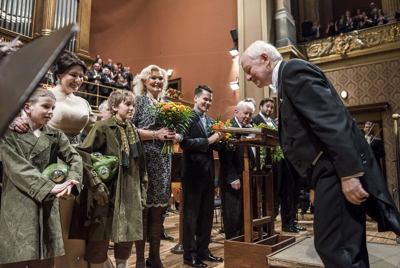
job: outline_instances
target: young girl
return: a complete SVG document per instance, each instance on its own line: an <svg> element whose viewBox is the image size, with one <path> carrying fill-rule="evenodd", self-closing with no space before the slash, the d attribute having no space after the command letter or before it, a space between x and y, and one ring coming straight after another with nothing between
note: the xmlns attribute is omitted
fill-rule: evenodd
<svg viewBox="0 0 400 268"><path fill-rule="evenodd" d="M114 242L114 248L117 268L127 267L127 260L131 253L133 242L143 238L142 225L142 210L146 200L147 178L145 171L143 150L135 127L131 122L134 112L135 97L131 92L118 90L111 93L108 99L108 104L113 116L109 119L97 122L86 138L82 145L78 148L82 153L86 169L90 175L88 185L90 187L87 200L88 214L87 242L85 258L89 263L102 263L106 261L108 245L110 240ZM91 153L100 153L104 156L116 156L119 160L119 170L111 180L103 181L93 169Z"/></svg>
<svg viewBox="0 0 400 268"><path fill-rule="evenodd" d="M59 197L70 194L72 188L81 181L82 171L82 161L80 156L70 144L68 138L60 131L45 125L52 117L55 104L55 95L50 91L39 87L33 94L23 108L29 124L29 129L27 133L21 134L14 132L8 132L0 142L0 158L3 162L4 167L2 196L0 214L0 267L15 268L36 267L45 268L54 266L54 257L65 255L62 237L58 199L53 197ZM42 175L43 170L50 164L57 162L57 158L62 159L70 168L66 181L61 184L56 184L51 180Z"/></svg>

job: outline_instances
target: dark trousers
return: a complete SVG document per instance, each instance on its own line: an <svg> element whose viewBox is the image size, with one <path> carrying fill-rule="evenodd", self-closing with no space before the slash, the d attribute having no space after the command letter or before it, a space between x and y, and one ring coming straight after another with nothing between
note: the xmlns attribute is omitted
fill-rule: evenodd
<svg viewBox="0 0 400 268"><path fill-rule="evenodd" d="M224 224L225 238L228 239L239 236L243 234L243 200L242 187L238 190L233 189L229 184L221 183L221 192L222 210L223 220Z"/></svg>
<svg viewBox="0 0 400 268"><path fill-rule="evenodd" d="M210 177L208 178L204 178L200 180L190 180L190 178L184 178L182 183L184 204L183 202L183 238L184 258L188 260L191 256L194 257L208 254L209 252L208 248L210 241L213 220L214 202L214 180Z"/></svg>
<svg viewBox="0 0 400 268"><path fill-rule="evenodd" d="M341 181L337 176L331 162L324 160L320 160L313 172L313 178L316 178L315 198L314 207L314 223L315 247L326 268L349 267L369 267L368 254L366 245L365 208L364 206L353 205L346 201L341 189Z"/></svg>
<svg viewBox="0 0 400 268"><path fill-rule="evenodd" d="M288 226L294 223L296 219L297 210L299 193L299 179L295 170L287 160L283 159L279 164L279 168L278 173L280 185L278 188L279 193L279 197L281 208L281 214L282 226Z"/></svg>
<svg viewBox="0 0 400 268"><path fill-rule="evenodd" d="M109 241L106 240L102 241L97 241L89 240L87 242L85 254L85 260L91 263L97 264L102 263L106 261L108 256L107 253L108 251ZM132 249L133 245L133 242L122 242L114 244L114 254L116 259L127 260L131 254Z"/></svg>

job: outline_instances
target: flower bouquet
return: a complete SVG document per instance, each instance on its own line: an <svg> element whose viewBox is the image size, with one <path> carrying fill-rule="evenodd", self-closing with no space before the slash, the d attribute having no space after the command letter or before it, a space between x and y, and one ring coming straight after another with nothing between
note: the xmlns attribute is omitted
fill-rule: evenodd
<svg viewBox="0 0 400 268"><path fill-rule="evenodd" d="M213 132L230 127L231 127L231 124L229 120L228 120L225 122L222 121L218 119L214 121L210 128L210 132ZM232 140L233 137L231 133L223 133L224 135L221 141L227 141Z"/></svg>
<svg viewBox="0 0 400 268"><path fill-rule="evenodd" d="M180 103L172 102L162 102L155 105L156 121L158 122L164 127L173 130L178 133L184 133L188 128L191 121L192 115L192 111L190 107ZM162 153L169 154L173 154L173 145L172 141L165 141L162 149Z"/></svg>
<svg viewBox="0 0 400 268"><path fill-rule="evenodd" d="M277 162L281 161L284 157L284 155L280 145L278 145L273 149L271 151L271 156L272 162ZM260 150L260 157L263 164L265 161L267 152L265 147L262 147ZM264 123L261 123L257 125L255 123L254 127L257 128L268 128L274 130L276 130L276 128L268 126L268 125Z"/></svg>
<svg viewBox="0 0 400 268"><path fill-rule="evenodd" d="M166 91L166 96L170 98L176 99L180 99L181 95L181 91L178 90L173 88L168 88Z"/></svg>

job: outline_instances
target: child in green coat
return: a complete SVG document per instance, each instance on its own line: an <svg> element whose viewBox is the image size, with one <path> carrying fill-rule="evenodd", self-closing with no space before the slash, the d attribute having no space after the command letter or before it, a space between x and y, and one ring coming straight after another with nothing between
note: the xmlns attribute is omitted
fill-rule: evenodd
<svg viewBox="0 0 400 268"><path fill-rule="evenodd" d="M3 162L3 185L0 212L0 261L1 267L44 267L54 267L54 257L65 255L61 229L58 197L62 197L70 194L73 187L81 182L82 170L82 158L70 144L68 138L60 131L45 125L52 117L55 104L55 96L48 89L38 88L23 107L30 128L28 132L23 134L8 131L0 141L0 158ZM58 184L42 173L49 164L56 163L59 157L70 167L65 182Z"/></svg>
<svg viewBox="0 0 400 268"><path fill-rule="evenodd" d="M114 242L114 249L117 267L127 267L127 260L131 254L133 242L143 239L142 226L142 209L146 201L147 179L145 171L143 151L139 137L135 127L131 122L134 112L135 98L131 91L118 90L111 93L108 99L108 104L112 114L111 118L97 122L84 141L78 148L83 158L88 189L87 200L81 200L81 205L87 208L87 218L85 222L87 246L86 245L85 259L90 263L102 263L106 261L108 246L110 240ZM118 157L119 165L115 175L105 180L94 168L93 153L100 153L104 156Z"/></svg>

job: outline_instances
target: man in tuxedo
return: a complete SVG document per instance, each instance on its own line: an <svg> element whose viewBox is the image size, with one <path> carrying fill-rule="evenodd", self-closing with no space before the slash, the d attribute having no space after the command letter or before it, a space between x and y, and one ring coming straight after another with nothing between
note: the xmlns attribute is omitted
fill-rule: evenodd
<svg viewBox="0 0 400 268"><path fill-rule="evenodd" d="M282 231L296 233L301 231L305 231L306 229L298 224L296 220L298 205L300 188L298 175L287 160L285 159L273 164L272 169L275 180L274 181L274 200L275 214L278 214L279 210L279 203L281 207L281 211ZM258 124L265 123L269 128L279 129L275 119L272 118L275 106L273 98L265 98L260 101L259 109L260 109L259 114L252 118L253 124Z"/></svg>
<svg viewBox="0 0 400 268"><path fill-rule="evenodd" d="M99 63L94 63L91 68L87 71L87 76L88 82L90 82L96 84L100 84L101 76L101 67ZM97 85L89 84L87 84L86 87L87 92L93 94L97 95ZM89 97L88 95L88 100L91 105L96 105L96 96L92 95L91 95Z"/></svg>
<svg viewBox="0 0 400 268"><path fill-rule="evenodd" d="M376 135L372 135L373 131L374 124L370 121L366 121L363 128L363 131L365 135L365 138L368 144L369 144L380 167L382 169L384 164L383 160L385 155L383 140Z"/></svg>
<svg viewBox="0 0 400 268"><path fill-rule="evenodd" d="M193 115L191 123L180 144L183 151L183 176L182 183L184 204L183 209L183 231L184 263L193 267L208 267L203 261L222 262L222 258L212 255L208 248L210 240L213 219L214 203L214 168L213 149L215 149L223 135L219 132L210 133L210 128L212 124L212 119L206 115L207 112L211 105L213 96L211 88L205 85L199 85L195 90Z"/></svg>
<svg viewBox="0 0 400 268"><path fill-rule="evenodd" d="M280 141L285 157L293 166L300 175L312 179L315 191L314 240L316 249L326 267L369 267L368 254L366 244L366 232L365 223L366 213L378 222L378 231L393 231L400 236L400 215L394 204L373 154L362 133L343 104L332 84L318 67L308 62L298 59L292 59L286 62L282 61L282 57L275 47L263 41L256 41L247 48L240 61L247 79L261 88L270 84L278 90L279 104L279 131Z"/></svg>
<svg viewBox="0 0 400 268"><path fill-rule="evenodd" d="M243 234L243 211L242 188L242 179L244 155L243 147L239 145L234 145L224 144L219 151L220 169L219 180L221 192L222 208L223 221L224 223L225 238L228 239L239 236ZM250 123L252 114L255 109L254 105L250 102L240 101L237 105L234 112L234 117L230 121L232 127L244 128L245 127L251 127Z"/></svg>
<svg viewBox="0 0 400 268"><path fill-rule="evenodd" d="M262 123L266 124L269 127L273 128L278 129L276 122L272 117L274 112L274 105L275 107L274 100L271 98L265 98L260 101L259 108L260 112L255 116L252 119L252 123L258 125Z"/></svg>

